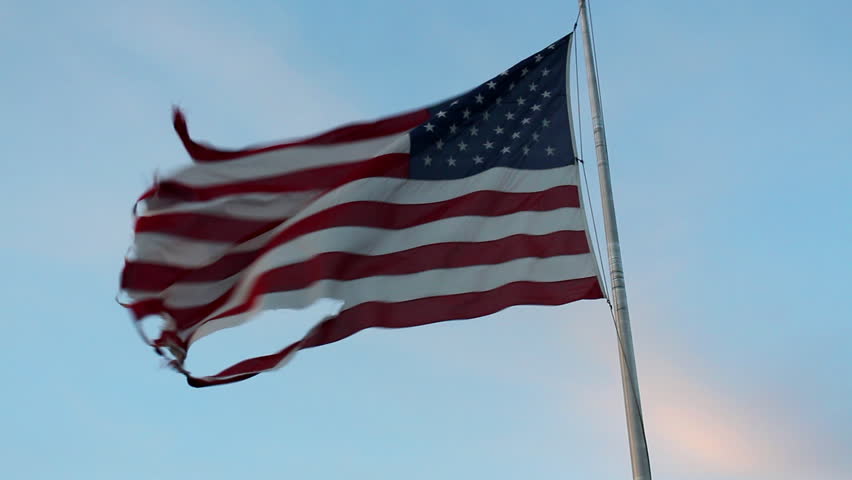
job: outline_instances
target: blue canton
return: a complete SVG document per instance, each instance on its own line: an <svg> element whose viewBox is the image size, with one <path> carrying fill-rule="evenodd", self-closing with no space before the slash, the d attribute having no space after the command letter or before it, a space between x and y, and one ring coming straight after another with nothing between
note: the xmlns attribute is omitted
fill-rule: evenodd
<svg viewBox="0 0 852 480"><path fill-rule="evenodd" d="M469 92L429 108L430 120L411 131L410 177L417 179L450 179L467 177L497 166L525 169L547 169L575 163L566 93L566 69L570 43L569 35Z"/></svg>

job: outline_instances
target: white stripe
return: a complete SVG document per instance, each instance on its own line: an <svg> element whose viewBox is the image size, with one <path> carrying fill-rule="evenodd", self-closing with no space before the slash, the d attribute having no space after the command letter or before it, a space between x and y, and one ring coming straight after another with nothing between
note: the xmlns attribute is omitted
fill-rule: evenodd
<svg viewBox="0 0 852 480"><path fill-rule="evenodd" d="M152 202L142 201L139 206L145 209L137 212L138 217L151 217L159 215L183 213L204 214L222 217L252 220L272 220L286 218L297 214L300 210L326 192L324 191L303 191L305 192L271 193L257 193L232 195L199 202L157 202L164 205L158 208Z"/></svg>
<svg viewBox="0 0 852 480"><path fill-rule="evenodd" d="M480 265L460 268L431 270L407 275L377 276L348 281L322 280L303 290L273 293L262 296L262 306L253 309L304 308L321 298L329 298L343 301L345 310L367 302L399 302L429 297L487 291L518 281L552 282L597 276L594 257L589 254L543 258L525 258L494 265ZM250 319L252 312L245 314L215 320L202 325L190 335L193 341L221 329L238 325Z"/></svg>
<svg viewBox="0 0 852 480"><path fill-rule="evenodd" d="M322 196L307 206L296 215L279 226L243 244L196 240L149 232L138 233L135 237L135 244L132 257L135 261L184 267L195 268L213 263L227 253L249 251L261 247L268 238L281 232L302 219L336 205L358 201L378 201L402 205L421 204L445 201L476 191L492 191L516 193L528 193L542 191L559 186L578 184L578 169L575 164L546 170L519 170L502 167L493 168L476 175L461 179L440 181L387 178L366 178L346 184Z"/></svg>
<svg viewBox="0 0 852 480"><path fill-rule="evenodd" d="M544 178L549 178L552 187L566 184L564 176L558 174L565 170L576 182L578 174L577 165L544 170L534 171L505 168L487 170L477 175L452 182L444 181L437 182L433 181L404 182L389 192L385 188L380 191L362 189L366 195L376 195L375 200L398 204L401 199L409 200L422 192L452 194L437 201L447 200L472 191L493 190L515 192L517 187L529 182L537 186L537 189L524 190L520 191L533 192L546 190L540 187L547 182ZM241 277L228 301L210 316L213 317L243 303L257 278L272 265L276 264L273 257L268 252L244 270ZM287 223L298 221L302 217L313 214L311 208L325 201L333 201L336 195L346 202L351 202L356 190L352 192L346 191L356 182L352 182L320 198L317 202ZM273 230L280 230L287 228L286 224ZM513 233L523 233L517 229L513 229ZM581 217L582 221L585 229L585 219ZM456 187L451 189L450 184Z"/></svg>
<svg viewBox="0 0 852 480"><path fill-rule="evenodd" d="M389 153L408 153L410 149L410 138L407 132L402 134L397 134L355 142L320 146L296 146L260 153L243 158L220 162L199 163L184 168L163 179L170 180L197 187L216 185L275 176L307 169L358 162Z"/></svg>
<svg viewBox="0 0 852 480"><path fill-rule="evenodd" d="M198 268L214 263L225 255L231 253L238 253L256 250L268 242L270 238L276 234L276 230L271 230L240 244L225 242L206 241L182 238L171 235L149 232L138 233L135 237L135 242L128 255L130 261L186 268Z"/></svg>
<svg viewBox="0 0 852 480"><path fill-rule="evenodd" d="M324 252L340 252L375 256L387 254L427 245L450 242L484 242L501 239L515 234L542 235L565 230L585 230L584 214L580 209L571 207L542 212L526 211L495 217L472 216L447 218L401 230L392 230L363 227L337 227L310 233L274 248L260 258L251 270L263 272L273 269L302 262ZM193 283L178 283L154 295L141 291L127 291L128 298L135 300L159 297L164 299L167 306L178 308L198 306L211 302L223 294L246 274L242 272L217 282Z"/></svg>

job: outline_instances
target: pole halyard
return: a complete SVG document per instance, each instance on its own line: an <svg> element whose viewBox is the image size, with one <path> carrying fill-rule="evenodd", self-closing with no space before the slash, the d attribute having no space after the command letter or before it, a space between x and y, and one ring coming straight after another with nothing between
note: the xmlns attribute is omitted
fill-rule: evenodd
<svg viewBox="0 0 852 480"><path fill-rule="evenodd" d="M633 476L633 480L651 480L650 466L642 416L640 399L622 263L609 168L609 162L601 103L598 87L598 81L588 16L585 0L578 0L580 23L583 39L594 136L607 245L607 250L611 283L611 298L619 345L621 372Z"/></svg>

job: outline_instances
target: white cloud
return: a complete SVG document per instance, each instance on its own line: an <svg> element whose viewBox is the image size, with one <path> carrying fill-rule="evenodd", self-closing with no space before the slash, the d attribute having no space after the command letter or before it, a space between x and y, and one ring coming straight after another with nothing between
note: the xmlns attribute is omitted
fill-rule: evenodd
<svg viewBox="0 0 852 480"><path fill-rule="evenodd" d="M15 71L11 81L32 86L15 126L23 130L4 145L4 158L16 158L16 182L8 184L7 193L17 201L4 203L0 211L15 226L2 240L3 249L70 263L117 268L130 239L131 203L149 185L155 171L189 161L171 129L169 114L172 102L180 101L188 112L191 131L227 148L321 131L358 117L350 103L311 77L310 66L290 64L286 59L288 49L301 49L296 31L281 24L282 33L270 36L253 31L248 20L201 2L194 6L154 1L93 6L82 4L53 25L40 25L35 30L19 29L11 34L17 43L34 44L39 61L24 63L25 70ZM36 12L23 11L24 19Z"/></svg>
<svg viewBox="0 0 852 480"><path fill-rule="evenodd" d="M176 80L182 87L177 100L187 100L186 109L200 113L197 122L209 121L201 117L201 112L210 115L228 114L223 125L242 128L248 123L260 138L247 139L252 142L304 134L357 119L355 108L333 90L323 86L327 82L333 84L333 80L312 78L309 71L322 64L321 58L311 65L288 60L288 53L306 49L294 27L280 18L274 35L259 30L228 11L216 11L207 3L199 3L191 7L182 2L147 2L118 6L99 15L99 21L117 45L136 55L139 62L153 64L162 76Z"/></svg>

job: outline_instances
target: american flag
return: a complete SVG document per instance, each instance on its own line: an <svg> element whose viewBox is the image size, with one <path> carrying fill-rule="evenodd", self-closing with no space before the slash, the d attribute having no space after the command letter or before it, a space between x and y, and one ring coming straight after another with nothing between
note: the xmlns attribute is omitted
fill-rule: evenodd
<svg viewBox="0 0 852 480"><path fill-rule="evenodd" d="M579 188L579 172L572 137L566 82L571 38L570 34L472 90L430 107L369 123L349 125L307 139L260 148L226 152L191 140L182 113L175 111L175 127L194 163L161 179L137 201L134 242L122 273L121 288L136 322L153 314L165 319L158 338L147 340L197 387L242 380L284 364L298 350L331 343L370 327L399 328L450 320L477 318L520 304L554 305L602 297L596 260L590 248ZM304 338L271 355L244 360L213 376L193 376L183 366L190 344L218 330L243 324L260 310L306 307L322 297L343 301L340 313L317 324Z"/></svg>

